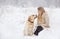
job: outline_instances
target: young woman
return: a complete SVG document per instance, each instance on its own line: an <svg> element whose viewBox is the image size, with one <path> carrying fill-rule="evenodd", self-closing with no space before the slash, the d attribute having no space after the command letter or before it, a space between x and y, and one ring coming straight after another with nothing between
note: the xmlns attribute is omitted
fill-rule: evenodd
<svg viewBox="0 0 60 39"><path fill-rule="evenodd" d="M37 34L45 28L49 28L49 20L48 16L43 7L38 7L38 11L37 22L37 26L38 24L36 31L35 30L34 35L39 35Z"/></svg>

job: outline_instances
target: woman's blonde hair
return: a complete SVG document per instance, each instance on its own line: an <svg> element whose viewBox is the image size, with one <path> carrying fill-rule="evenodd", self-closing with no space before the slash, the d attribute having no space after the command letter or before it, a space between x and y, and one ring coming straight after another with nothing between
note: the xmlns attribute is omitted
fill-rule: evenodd
<svg viewBox="0 0 60 39"><path fill-rule="evenodd" d="M38 7L38 11L42 11L43 14L45 11L43 7Z"/></svg>
<svg viewBox="0 0 60 39"><path fill-rule="evenodd" d="M41 21L40 22L43 20L42 17L43 13L45 13L45 11L43 7L38 7L38 11L43 11L41 13L41 17L38 13L38 17L39 21L37 22Z"/></svg>

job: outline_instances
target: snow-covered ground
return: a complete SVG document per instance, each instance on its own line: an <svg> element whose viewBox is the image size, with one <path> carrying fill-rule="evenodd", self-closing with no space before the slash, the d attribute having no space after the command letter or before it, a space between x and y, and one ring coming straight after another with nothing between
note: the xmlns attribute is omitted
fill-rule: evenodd
<svg viewBox="0 0 60 39"><path fill-rule="evenodd" d="M50 29L48 30L44 30L38 34L40 35L38 36L23 36L23 32L25 24L25 22L27 19L29 15L33 14L37 14L37 8L33 7L24 8L20 7L8 6L4 6L0 8L0 39L60 39L60 8L45 8L45 9L47 12L49 16L50 21L49 19L50 23Z"/></svg>

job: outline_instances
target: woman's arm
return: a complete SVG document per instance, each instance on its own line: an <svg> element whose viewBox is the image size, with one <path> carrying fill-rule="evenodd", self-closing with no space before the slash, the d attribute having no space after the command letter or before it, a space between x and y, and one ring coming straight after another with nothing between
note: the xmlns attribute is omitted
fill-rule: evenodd
<svg viewBox="0 0 60 39"><path fill-rule="evenodd" d="M46 23L42 23L41 25L47 28L51 27L49 25L49 18L47 13L45 13L43 17L45 22Z"/></svg>

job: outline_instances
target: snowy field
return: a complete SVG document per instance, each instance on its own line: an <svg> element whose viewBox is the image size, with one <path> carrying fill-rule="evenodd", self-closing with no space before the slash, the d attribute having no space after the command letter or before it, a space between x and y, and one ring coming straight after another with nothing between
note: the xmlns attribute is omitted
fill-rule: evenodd
<svg viewBox="0 0 60 39"><path fill-rule="evenodd" d="M6 6L2 6L1 8L0 6L0 39L60 39L60 8L45 8L45 9L47 12L49 16L50 21L49 19L50 22L49 26L50 24L50 29L48 30L44 30L38 34L40 35L38 36L23 36L23 32L25 24L25 22L27 19L29 15L33 14L37 14L37 8L33 7L22 8L22 7Z"/></svg>

